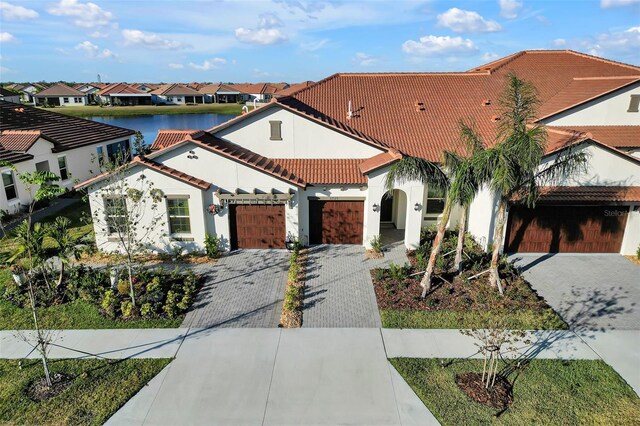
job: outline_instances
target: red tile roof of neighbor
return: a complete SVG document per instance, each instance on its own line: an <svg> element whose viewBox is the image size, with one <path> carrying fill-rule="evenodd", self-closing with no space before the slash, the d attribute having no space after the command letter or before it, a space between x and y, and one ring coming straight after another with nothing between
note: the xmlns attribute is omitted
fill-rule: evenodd
<svg viewBox="0 0 640 426"><path fill-rule="evenodd" d="M434 161L440 161L443 149L455 149L459 146L458 133L459 119L473 123L487 145L494 143L497 123L492 119L500 112L496 101L503 90L504 80L508 72L513 71L521 78L530 80L537 88L543 105L577 77L640 76L640 67L622 64L570 51L526 51L465 73L425 73L337 74L281 99L281 103L335 127L346 127L367 137L392 147L406 154L422 157ZM351 100L353 115L351 119L347 119L347 105Z"/></svg>
<svg viewBox="0 0 640 426"><path fill-rule="evenodd" d="M560 187L544 187L540 188L540 193L539 202L546 203L562 202L605 203L636 202L640 202L640 186L562 186Z"/></svg>
<svg viewBox="0 0 640 426"><path fill-rule="evenodd" d="M315 83L312 81L306 81L299 83L293 84L286 88L280 90L275 94L279 97L289 96L298 91L310 86L311 85Z"/></svg>
<svg viewBox="0 0 640 426"><path fill-rule="evenodd" d="M35 95L36 97L59 96L84 97L87 94L61 83L59 83L44 90L43 90Z"/></svg>
<svg viewBox="0 0 640 426"><path fill-rule="evenodd" d="M119 94L146 94L146 92L139 90L133 86L125 83L114 83L105 87L100 90L99 95L106 96L104 95Z"/></svg>
<svg viewBox="0 0 640 426"><path fill-rule="evenodd" d="M0 132L0 144L8 151L13 151L26 152L42 135L41 131L37 130L4 130Z"/></svg>
<svg viewBox="0 0 640 426"><path fill-rule="evenodd" d="M136 132L132 130L65 115L46 110L0 100L0 130L27 130L40 131L44 138L54 143L54 152L59 152L91 144L117 139L127 139ZM0 154L0 160L6 159L4 155L8 155L5 148L5 154Z"/></svg>
<svg viewBox="0 0 640 426"><path fill-rule="evenodd" d="M190 130L180 129L160 129L155 139L150 147L151 150L158 150L172 145L182 141L186 139L191 136L194 136L203 131L195 129Z"/></svg>
<svg viewBox="0 0 640 426"><path fill-rule="evenodd" d="M160 95L176 96L177 95L197 96L201 96L202 94L195 90L184 85L175 83L173 84L169 84L161 85L154 90L150 92L151 94Z"/></svg>
<svg viewBox="0 0 640 426"><path fill-rule="evenodd" d="M334 184L367 184L367 179L359 169L359 165L366 159L290 159L273 159L273 161L279 164L285 169L310 184L314 184L318 185L325 184L329 185Z"/></svg>

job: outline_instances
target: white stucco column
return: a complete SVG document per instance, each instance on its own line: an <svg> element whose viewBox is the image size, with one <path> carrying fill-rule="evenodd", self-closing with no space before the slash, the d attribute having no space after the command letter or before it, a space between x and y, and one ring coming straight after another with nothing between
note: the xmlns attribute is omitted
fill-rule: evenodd
<svg viewBox="0 0 640 426"><path fill-rule="evenodd" d="M620 253L624 255L635 255L640 245L640 204L635 206L630 206Z"/></svg>
<svg viewBox="0 0 640 426"><path fill-rule="evenodd" d="M423 202L424 186L418 182L398 188L404 190L407 195L406 220L405 229L405 236L404 240L406 248L413 250L417 249L420 244L420 237L422 222L422 214L425 207L422 203Z"/></svg>

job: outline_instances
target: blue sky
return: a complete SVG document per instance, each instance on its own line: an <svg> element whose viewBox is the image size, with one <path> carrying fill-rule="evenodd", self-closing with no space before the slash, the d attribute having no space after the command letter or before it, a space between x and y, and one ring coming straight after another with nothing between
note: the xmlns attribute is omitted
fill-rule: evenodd
<svg viewBox="0 0 640 426"><path fill-rule="evenodd" d="M12 0L0 2L0 81L68 80L73 81L95 81L99 73L104 81L182 81L230 81L237 82L318 80L336 72L433 71L465 70L520 50L529 49L572 49L628 63L640 64L640 0L544 1L513 0L461 1L313 1L297 0L241 1L122 0Z"/></svg>

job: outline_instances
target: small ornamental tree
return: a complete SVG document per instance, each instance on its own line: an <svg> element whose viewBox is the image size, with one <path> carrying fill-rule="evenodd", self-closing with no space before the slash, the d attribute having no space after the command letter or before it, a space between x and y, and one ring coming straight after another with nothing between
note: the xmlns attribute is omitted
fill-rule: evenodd
<svg viewBox="0 0 640 426"><path fill-rule="evenodd" d="M114 162L106 165L108 171L104 180L99 183L99 187L91 196L92 213L95 229L109 236L109 240L117 245L117 253L121 255L127 271L130 290L131 303L136 307L133 276L133 271L137 265L136 257L148 250L151 236L157 235L158 229L164 227L164 214L159 208L164 197L163 191L154 187L154 183L141 172L137 177L130 174L130 164L118 165Z"/></svg>
<svg viewBox="0 0 640 426"><path fill-rule="evenodd" d="M65 188L58 186L59 176L47 171L24 172L19 173L13 164L5 162L0 162L0 166L10 167L25 187L31 201L27 208L27 217L17 228L18 248L8 261L15 262L19 259L24 259L21 266L26 268L26 281L37 340L36 348L41 355L47 387L52 385L48 366L47 351L52 338L50 334L40 329L39 325L36 298L34 288L34 281L36 272L44 267L44 249L42 245L47 229L40 223L32 224L32 216L37 202L49 200L65 192ZM46 275L44 269L42 275ZM28 340L24 335L24 340Z"/></svg>

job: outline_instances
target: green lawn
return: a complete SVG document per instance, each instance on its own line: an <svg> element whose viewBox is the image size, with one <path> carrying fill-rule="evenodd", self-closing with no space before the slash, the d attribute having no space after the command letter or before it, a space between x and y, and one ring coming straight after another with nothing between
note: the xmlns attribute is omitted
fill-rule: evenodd
<svg viewBox="0 0 640 426"><path fill-rule="evenodd" d="M146 106L128 106L110 107L88 106L68 106L52 108L46 108L46 110L77 117L108 116L120 117L125 116L154 115L159 115L161 114L170 115L204 113L212 113L236 115L240 115L243 104L198 104L196 105L184 105Z"/></svg>
<svg viewBox="0 0 640 426"><path fill-rule="evenodd" d="M485 328L495 322L491 320L499 316L502 325L506 328L530 330L561 329L568 329L567 325L550 307L542 311L538 311L530 309L523 309L515 311L501 312L499 310L485 311L419 310L380 310L383 327L388 328L442 329L478 328Z"/></svg>
<svg viewBox="0 0 640 426"><path fill-rule="evenodd" d="M42 363L38 360L23 361L22 369L18 369L18 361L10 360L0 360L0 424L101 425L109 418L168 364L170 359L131 359L109 363L103 360L52 360L50 366L52 373L59 372L72 375L76 377L73 383L59 395L39 403L33 401L26 396L26 390L31 383L42 376Z"/></svg>
<svg viewBox="0 0 640 426"><path fill-rule="evenodd" d="M498 417L494 417L498 410L474 402L461 391L455 383L455 374L482 371L482 360L457 360L450 366L443 368L440 359L395 358L390 361L438 420L444 425L479 425L483 424L512 425L538 424L545 425L640 425L640 399L612 368L600 360L533 360L514 382L512 377L514 401L511 407Z"/></svg>

